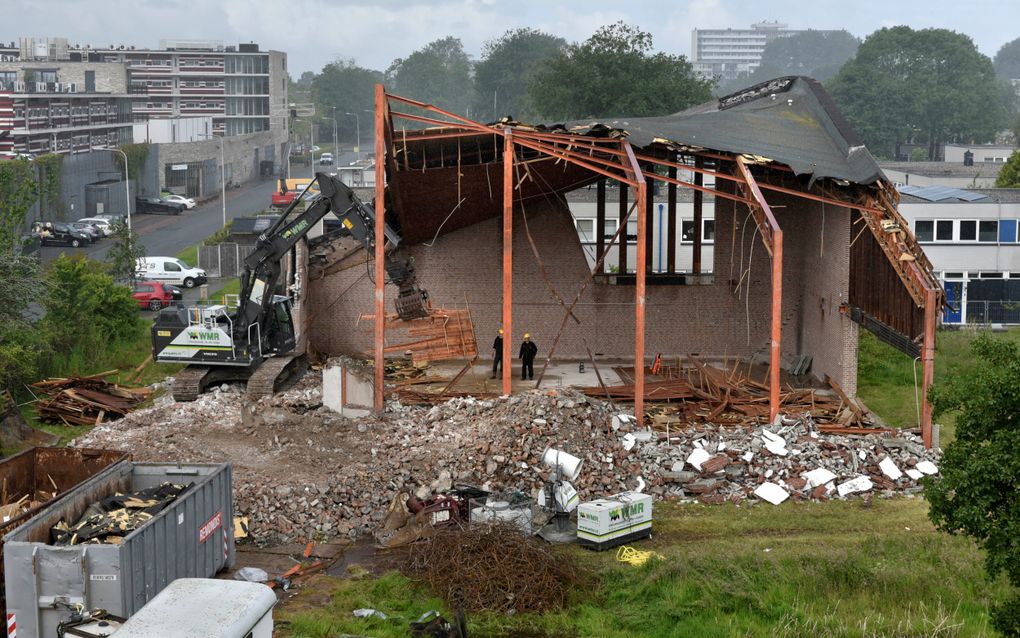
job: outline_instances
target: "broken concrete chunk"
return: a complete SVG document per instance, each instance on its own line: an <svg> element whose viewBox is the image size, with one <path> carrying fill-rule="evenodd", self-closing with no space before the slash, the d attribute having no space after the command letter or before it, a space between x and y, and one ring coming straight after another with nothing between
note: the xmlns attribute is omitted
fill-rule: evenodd
<svg viewBox="0 0 1020 638"><path fill-rule="evenodd" d="M687 463L691 465L696 469L700 471L703 463L708 460L712 456L702 448L696 447L687 458Z"/></svg>
<svg viewBox="0 0 1020 638"><path fill-rule="evenodd" d="M837 486L837 491L840 497L844 497L849 494L868 491L873 488L873 484L870 478L866 476L859 476Z"/></svg>
<svg viewBox="0 0 1020 638"><path fill-rule="evenodd" d="M767 430L762 429L761 436L765 446L772 454L779 456L787 456L786 442L784 438Z"/></svg>
<svg viewBox="0 0 1020 638"><path fill-rule="evenodd" d="M819 468L802 474L803 478L807 479L809 487L813 488L824 485L836 479L837 478L836 474L825 468Z"/></svg>
<svg viewBox="0 0 1020 638"><path fill-rule="evenodd" d="M929 475L933 475L938 473L938 469L936 465L930 461L924 460L917 463L915 467L919 471L925 474Z"/></svg>
<svg viewBox="0 0 1020 638"><path fill-rule="evenodd" d="M916 481L920 480L924 475L923 473L915 469L911 468L906 470L906 474L912 479Z"/></svg>
<svg viewBox="0 0 1020 638"><path fill-rule="evenodd" d="M789 498L789 493L776 483L766 482L755 488L754 494L760 498L774 505L778 505Z"/></svg>
<svg viewBox="0 0 1020 638"><path fill-rule="evenodd" d="M624 449L628 451L633 448L637 441L636 437L631 433L626 433L622 438L621 443Z"/></svg>
<svg viewBox="0 0 1020 638"><path fill-rule="evenodd" d="M889 478L894 481L902 477L903 473L897 466L893 460L887 456L878 464L883 473Z"/></svg>

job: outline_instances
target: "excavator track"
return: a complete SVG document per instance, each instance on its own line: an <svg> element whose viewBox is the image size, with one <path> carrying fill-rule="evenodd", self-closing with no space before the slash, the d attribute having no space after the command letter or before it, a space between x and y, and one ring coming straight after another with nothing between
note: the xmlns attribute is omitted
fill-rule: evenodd
<svg viewBox="0 0 1020 638"><path fill-rule="evenodd" d="M203 382L211 370L209 366L199 366L189 365L175 375L172 390L172 395L175 401L180 402L188 402L195 401L204 389Z"/></svg>
<svg viewBox="0 0 1020 638"><path fill-rule="evenodd" d="M303 353L293 353L284 356L272 357L264 361L248 379L247 388L248 397L254 398L270 396L284 387L291 381L301 376L308 368L307 356Z"/></svg>
<svg viewBox="0 0 1020 638"><path fill-rule="evenodd" d="M194 401L212 385L227 382L247 381L252 375L252 367L218 367L189 365L175 376L171 394L176 402L189 402Z"/></svg>

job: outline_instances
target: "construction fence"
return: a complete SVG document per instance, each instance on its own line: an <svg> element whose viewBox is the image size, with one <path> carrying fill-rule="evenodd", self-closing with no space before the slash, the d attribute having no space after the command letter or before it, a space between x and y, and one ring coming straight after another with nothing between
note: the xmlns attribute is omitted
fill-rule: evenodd
<svg viewBox="0 0 1020 638"><path fill-rule="evenodd" d="M198 249L198 267L204 270L210 278L233 277L239 277L244 268L244 260L254 249L254 245L245 245L234 243L222 243L214 245L201 245Z"/></svg>

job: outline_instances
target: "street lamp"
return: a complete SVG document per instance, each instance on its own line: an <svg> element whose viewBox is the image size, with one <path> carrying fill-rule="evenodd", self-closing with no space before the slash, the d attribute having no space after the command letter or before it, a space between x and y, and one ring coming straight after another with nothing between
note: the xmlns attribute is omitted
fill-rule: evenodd
<svg viewBox="0 0 1020 638"><path fill-rule="evenodd" d="M123 156L124 162L124 178L125 186L126 208L126 224L129 231L131 230L131 216L129 175L128 166L128 161L126 153L121 149L113 147L108 147L106 150L113 152L119 153Z"/></svg>
<svg viewBox="0 0 1020 638"><path fill-rule="evenodd" d="M355 146L356 150L356 155L359 160L360 158L360 118L357 112L347 112L344 114L356 117L356 132L357 138Z"/></svg>

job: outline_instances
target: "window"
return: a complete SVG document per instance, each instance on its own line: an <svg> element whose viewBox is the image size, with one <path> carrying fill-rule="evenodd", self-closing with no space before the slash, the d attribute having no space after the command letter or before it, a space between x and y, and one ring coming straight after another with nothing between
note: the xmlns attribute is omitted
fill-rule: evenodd
<svg viewBox="0 0 1020 638"><path fill-rule="evenodd" d="M960 241L973 241L977 240L977 222L974 220L960 220Z"/></svg>
<svg viewBox="0 0 1020 638"><path fill-rule="evenodd" d="M591 219L577 219L575 222L579 237L582 242L590 242L595 240L594 231L595 220Z"/></svg>
<svg viewBox="0 0 1020 638"><path fill-rule="evenodd" d="M715 233L714 224L714 219L703 219L703 235L702 235L704 243L714 243L714 237Z"/></svg>
<svg viewBox="0 0 1020 638"><path fill-rule="evenodd" d="M694 222L691 220L681 220L681 243L692 243L694 238Z"/></svg>
<svg viewBox="0 0 1020 638"><path fill-rule="evenodd" d="M681 220L681 235L680 239L683 244L693 243L694 239L694 220ZM702 243L708 244L714 242L714 219L702 219Z"/></svg>
<svg viewBox="0 0 1020 638"><path fill-rule="evenodd" d="M618 220L614 219L606 219L604 223L603 231L604 237L608 240L612 238L615 234L618 228Z"/></svg>
<svg viewBox="0 0 1020 638"><path fill-rule="evenodd" d="M164 270L168 272L181 272L181 267L177 263L168 261L164 263Z"/></svg>
<svg viewBox="0 0 1020 638"><path fill-rule="evenodd" d="M638 222L635 220L630 220L627 225L626 234L626 240L631 241L636 241L637 237L638 229Z"/></svg>
<svg viewBox="0 0 1020 638"><path fill-rule="evenodd" d="M953 241L953 227L954 225L953 220L936 220L936 226L935 241Z"/></svg>
<svg viewBox="0 0 1020 638"><path fill-rule="evenodd" d="M1003 279L1003 273L997 272L981 272L977 275L979 279Z"/></svg>
<svg viewBox="0 0 1020 638"><path fill-rule="evenodd" d="M998 238L998 221L994 220L987 221L980 221L979 224L978 240L981 242L986 242L995 243Z"/></svg>
<svg viewBox="0 0 1020 638"><path fill-rule="evenodd" d="M964 273L962 272L944 272L944 279L964 279Z"/></svg>
<svg viewBox="0 0 1020 638"><path fill-rule="evenodd" d="M915 223L915 233L916 237L919 242L931 242L934 238L934 220L917 220Z"/></svg>
<svg viewBox="0 0 1020 638"><path fill-rule="evenodd" d="M1003 219L999 221L999 243L1017 243L1017 219Z"/></svg>

